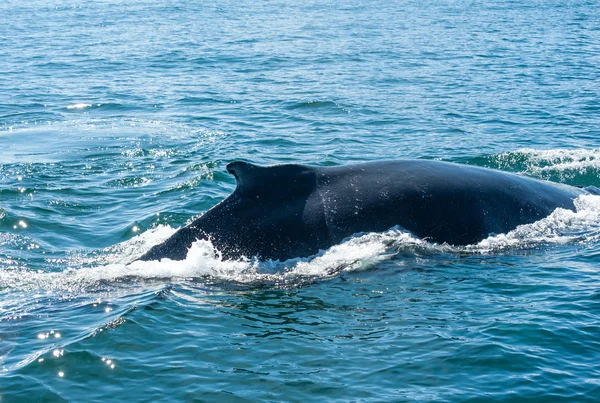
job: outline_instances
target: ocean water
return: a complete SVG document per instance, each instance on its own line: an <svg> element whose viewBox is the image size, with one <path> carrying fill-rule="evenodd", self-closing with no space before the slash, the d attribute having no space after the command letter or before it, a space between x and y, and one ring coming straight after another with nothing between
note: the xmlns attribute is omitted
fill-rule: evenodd
<svg viewBox="0 0 600 403"><path fill-rule="evenodd" d="M484 166L578 186L600 186L600 1L361 1L223 1L212 4L189 0L3 1L0 7L0 401L204 401L208 402L407 401L464 402L491 401L600 402L600 196L578 198L576 212L557 210L547 218L462 248L432 244L395 229L379 234L360 234L313 257L282 262L222 261L209 243L197 242L184 262L130 262L228 195L236 185L224 166L235 159L262 164L293 162L324 166L382 159L427 158Z"/></svg>

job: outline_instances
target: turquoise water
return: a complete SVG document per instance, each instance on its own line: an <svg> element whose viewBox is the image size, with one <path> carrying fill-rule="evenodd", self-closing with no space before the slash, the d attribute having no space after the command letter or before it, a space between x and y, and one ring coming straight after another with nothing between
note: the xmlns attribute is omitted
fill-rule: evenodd
<svg viewBox="0 0 600 403"><path fill-rule="evenodd" d="M264 164L295 162L317 165L338 165L378 159L431 158L496 168L579 186L600 186L600 3L596 1L405 1L224 1L213 5L187 0L5 1L0 9L0 401L456 401L600 402L600 197L578 198L576 212L558 210L544 220L463 248L431 244L394 229L382 234L361 234L314 257L283 262L222 262L208 243L196 243L184 262L127 264L230 193L236 183L223 167L235 159Z"/></svg>

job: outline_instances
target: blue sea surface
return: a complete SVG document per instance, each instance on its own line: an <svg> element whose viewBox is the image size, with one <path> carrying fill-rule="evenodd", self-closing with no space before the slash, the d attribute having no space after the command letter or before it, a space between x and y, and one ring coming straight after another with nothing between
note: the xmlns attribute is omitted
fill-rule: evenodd
<svg viewBox="0 0 600 403"><path fill-rule="evenodd" d="M196 242L184 262L130 262L223 199L235 188L235 179L224 170L228 161L241 160L260 164L295 163L328 166L383 159L426 158L490 167L577 186L600 186L600 2L596 0L501 1L437 0L432 2L363 0L254 1L130 0L4 0L0 5L0 402L60 401L345 402L486 402L491 401L600 402L600 196L583 196L576 200L577 211L556 210L549 217L465 247L432 244L394 228L382 233L359 234L312 257L281 262L223 261L208 242Z"/></svg>

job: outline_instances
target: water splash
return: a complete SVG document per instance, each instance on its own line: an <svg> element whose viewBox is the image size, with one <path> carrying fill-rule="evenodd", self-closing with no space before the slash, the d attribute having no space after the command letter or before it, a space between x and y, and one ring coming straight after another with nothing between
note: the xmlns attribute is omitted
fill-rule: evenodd
<svg viewBox="0 0 600 403"><path fill-rule="evenodd" d="M580 242L597 242L600 238L600 197L593 195L582 195L574 201L576 211L559 208L545 218L530 224L521 225L508 233L491 236L475 245L467 246L465 250L481 253L487 253L510 249L519 249L532 248L537 246L550 244L559 245Z"/></svg>

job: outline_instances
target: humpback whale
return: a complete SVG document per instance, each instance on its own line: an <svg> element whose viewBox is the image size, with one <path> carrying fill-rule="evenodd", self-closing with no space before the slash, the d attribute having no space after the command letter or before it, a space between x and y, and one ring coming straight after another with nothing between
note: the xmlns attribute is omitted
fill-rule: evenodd
<svg viewBox="0 0 600 403"><path fill-rule="evenodd" d="M381 232L397 226L431 242L458 245L473 244L495 234L505 233L522 224L531 223L547 216L557 208L575 210L573 199L587 192L576 187L540 180L525 176L481 167L429 160L404 160L371 162L346 166L318 167L295 164L260 166L240 161L229 163L226 168L236 179L237 185L233 193L190 224L180 229L164 242L151 248L140 260L185 259L189 249L196 240L207 239L219 250L225 259L251 258L281 260L312 255L333 245L354 234L368 232Z"/></svg>

